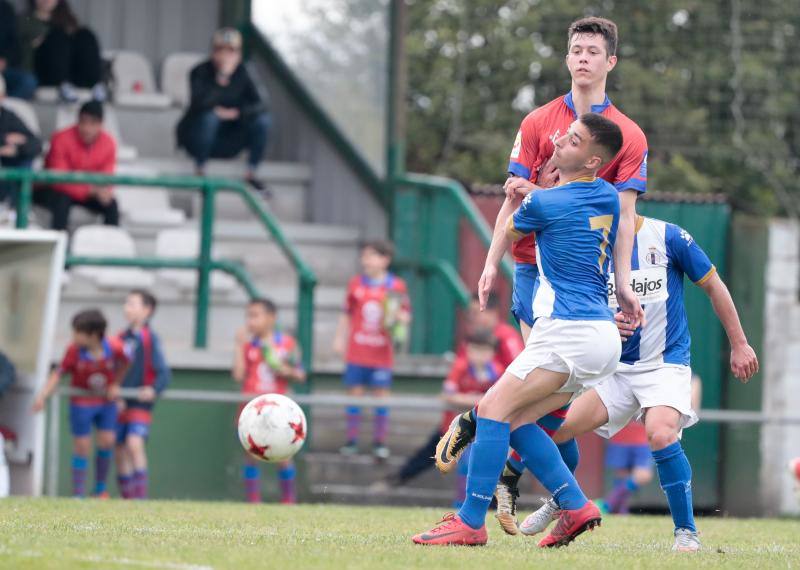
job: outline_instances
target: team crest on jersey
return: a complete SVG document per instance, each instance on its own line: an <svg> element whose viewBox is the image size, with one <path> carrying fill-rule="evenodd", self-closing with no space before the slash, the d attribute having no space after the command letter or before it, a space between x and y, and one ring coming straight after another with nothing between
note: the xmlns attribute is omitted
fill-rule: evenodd
<svg viewBox="0 0 800 570"><path fill-rule="evenodd" d="M653 265L661 265L665 263L666 259L664 255L655 247L650 247L645 257L648 264Z"/></svg>
<svg viewBox="0 0 800 570"><path fill-rule="evenodd" d="M520 128L517 134L512 148L511 157L513 160L519 157L521 151L522 133Z"/></svg>

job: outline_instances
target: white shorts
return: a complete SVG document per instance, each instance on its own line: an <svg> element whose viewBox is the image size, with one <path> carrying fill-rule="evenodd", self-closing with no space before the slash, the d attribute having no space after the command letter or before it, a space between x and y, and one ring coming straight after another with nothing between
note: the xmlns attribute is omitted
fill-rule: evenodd
<svg viewBox="0 0 800 570"><path fill-rule="evenodd" d="M697 423L698 417L691 405L691 381L692 375L690 367L672 364L629 364L619 363L615 372L603 380L594 388L608 411L609 422L594 431L603 438L610 438L618 432L644 409L659 406L672 407L681 413L681 429L689 427Z"/></svg>
<svg viewBox="0 0 800 570"><path fill-rule="evenodd" d="M541 317L536 320L524 349L508 367L506 371L523 380L534 370L538 368L570 374L568 380L558 392L579 393L594 386L603 378L613 373L621 353L621 342L618 330L613 322L596 320L564 320Z"/></svg>

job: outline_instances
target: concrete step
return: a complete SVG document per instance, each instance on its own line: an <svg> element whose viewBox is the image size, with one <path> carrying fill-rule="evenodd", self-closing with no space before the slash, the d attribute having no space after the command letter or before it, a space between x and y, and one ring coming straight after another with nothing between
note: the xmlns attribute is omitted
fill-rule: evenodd
<svg viewBox="0 0 800 570"><path fill-rule="evenodd" d="M222 258L237 261L246 267L259 286L295 286L297 282L295 270L261 224L220 221L215 224L214 254ZM350 277L358 271L358 246L360 235L358 229L341 226L287 223L282 226L287 237L298 249L302 258L309 264L323 286L345 286ZM156 239L159 229L148 226L128 227L136 242L137 252L143 255L154 255ZM183 227L199 229L195 219L186 223Z"/></svg>

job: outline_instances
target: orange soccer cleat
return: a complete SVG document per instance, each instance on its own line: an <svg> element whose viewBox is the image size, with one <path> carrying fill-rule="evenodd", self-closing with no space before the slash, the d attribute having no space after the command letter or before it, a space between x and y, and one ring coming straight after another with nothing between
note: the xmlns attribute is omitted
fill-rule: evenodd
<svg viewBox="0 0 800 570"><path fill-rule="evenodd" d="M466 524L454 513L446 513L438 525L429 531L416 535L412 539L414 543L425 545L458 545L467 546L484 545L487 543L488 537L485 525L476 530Z"/></svg>
<svg viewBox="0 0 800 570"><path fill-rule="evenodd" d="M587 530L592 530L601 524L601 512L592 501L588 501L585 505L579 509L571 510L562 510L557 523L553 530L539 544L540 547L557 547L566 546L579 535Z"/></svg>

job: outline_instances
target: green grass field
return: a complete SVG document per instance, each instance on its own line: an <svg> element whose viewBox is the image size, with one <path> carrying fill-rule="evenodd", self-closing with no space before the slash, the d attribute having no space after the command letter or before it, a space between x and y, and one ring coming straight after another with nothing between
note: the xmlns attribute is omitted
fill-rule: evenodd
<svg viewBox="0 0 800 570"><path fill-rule="evenodd" d="M0 501L0 568L26 569L53 568L159 568L176 570L273 568L278 569L335 568L401 569L411 568L452 569L523 568L631 568L635 567L772 568L800 567L800 520L700 519L704 551L697 555L671 554L671 522L665 517L607 517L600 529L583 535L566 549L543 551L536 546L537 540L505 536L489 519L490 545L480 548L438 548L413 546L408 537L437 521L441 512L428 509L372 508L319 505L291 507L221 503L88 501L14 498Z"/></svg>

